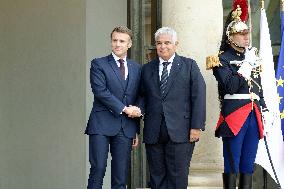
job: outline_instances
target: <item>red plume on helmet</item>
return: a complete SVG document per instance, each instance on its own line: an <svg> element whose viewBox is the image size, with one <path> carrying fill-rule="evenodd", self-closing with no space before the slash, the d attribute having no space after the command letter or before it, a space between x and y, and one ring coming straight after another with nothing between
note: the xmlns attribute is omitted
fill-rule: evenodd
<svg viewBox="0 0 284 189"><path fill-rule="evenodd" d="M234 0L233 5L233 10L236 10L237 6L239 5L241 9L242 13L240 17L241 21L242 20L245 24L248 18L248 4L247 0Z"/></svg>

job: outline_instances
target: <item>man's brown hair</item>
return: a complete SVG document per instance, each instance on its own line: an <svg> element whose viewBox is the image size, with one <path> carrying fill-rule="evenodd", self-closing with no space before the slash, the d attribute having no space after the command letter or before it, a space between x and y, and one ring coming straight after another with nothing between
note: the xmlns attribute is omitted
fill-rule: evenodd
<svg viewBox="0 0 284 189"><path fill-rule="evenodd" d="M132 31L128 28L125 26L118 26L116 27L115 27L111 33L111 37L112 39L112 34L115 32L128 34L129 35L131 40L132 40L133 36Z"/></svg>

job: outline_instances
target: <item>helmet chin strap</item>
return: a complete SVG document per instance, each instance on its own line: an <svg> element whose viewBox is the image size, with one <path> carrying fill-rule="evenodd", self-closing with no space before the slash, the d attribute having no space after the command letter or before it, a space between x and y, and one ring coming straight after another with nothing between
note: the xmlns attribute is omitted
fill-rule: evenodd
<svg viewBox="0 0 284 189"><path fill-rule="evenodd" d="M245 47L243 47L237 44L229 37L228 38L229 42L236 46L237 47L243 49L245 49Z"/></svg>

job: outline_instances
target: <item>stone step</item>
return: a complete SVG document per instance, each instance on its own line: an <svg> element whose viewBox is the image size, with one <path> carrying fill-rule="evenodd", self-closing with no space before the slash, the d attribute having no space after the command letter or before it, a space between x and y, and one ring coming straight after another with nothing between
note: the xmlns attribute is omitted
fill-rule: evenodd
<svg viewBox="0 0 284 189"><path fill-rule="evenodd" d="M201 187L188 187L188 189L223 189L223 187L208 187L204 186L206 187L203 186ZM135 188L138 189L151 189L149 188Z"/></svg>
<svg viewBox="0 0 284 189"><path fill-rule="evenodd" d="M202 186L192 186L194 187L190 186L192 187L187 187L187 189L223 189L223 187L216 187ZM135 188L138 189L151 189L149 188Z"/></svg>
<svg viewBox="0 0 284 189"><path fill-rule="evenodd" d="M195 170L193 170L190 172L189 179L189 188L192 189L213 189L217 189L222 188L222 174L221 172L213 171Z"/></svg>
<svg viewBox="0 0 284 189"><path fill-rule="evenodd" d="M222 181L222 175L221 171L212 170L190 170L189 179L188 178L189 184L188 189L221 189L223 188ZM149 188L136 188L139 189L151 189Z"/></svg>
<svg viewBox="0 0 284 189"><path fill-rule="evenodd" d="M188 187L188 189L223 189L223 187L209 187L204 186L200 187Z"/></svg>

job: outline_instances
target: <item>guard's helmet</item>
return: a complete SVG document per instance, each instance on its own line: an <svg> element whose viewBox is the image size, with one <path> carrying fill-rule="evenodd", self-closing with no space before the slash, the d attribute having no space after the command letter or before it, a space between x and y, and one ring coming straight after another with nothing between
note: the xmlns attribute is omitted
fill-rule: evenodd
<svg viewBox="0 0 284 189"><path fill-rule="evenodd" d="M224 26L223 32L222 39L219 51L221 52L226 50L230 45L228 44L233 43L235 43L231 40L231 36L234 34L239 33L245 33L249 32L249 28L246 22L248 18L248 7L247 0L235 0L233 4L232 9L226 19Z"/></svg>
<svg viewBox="0 0 284 189"><path fill-rule="evenodd" d="M241 9L240 5L237 5L236 9L232 11L231 16L232 21L229 24L226 29L226 34L228 37L233 34L247 32L249 31L249 28L245 22L246 21L241 19L241 15L243 14L242 7Z"/></svg>

